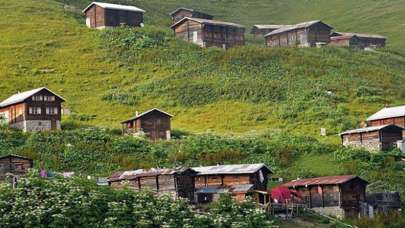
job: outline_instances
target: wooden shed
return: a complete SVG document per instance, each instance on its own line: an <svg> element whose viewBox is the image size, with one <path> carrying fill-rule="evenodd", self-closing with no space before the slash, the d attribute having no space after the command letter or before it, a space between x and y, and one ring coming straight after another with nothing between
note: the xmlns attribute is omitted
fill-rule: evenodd
<svg viewBox="0 0 405 228"><path fill-rule="evenodd" d="M394 107L386 107L380 110L369 117L367 119L368 124L372 126L378 126L390 124L394 124L399 126L403 128L405 128L405 106L398 106Z"/></svg>
<svg viewBox="0 0 405 228"><path fill-rule="evenodd" d="M7 175L11 175L15 177L19 177L25 175L31 167L32 169L33 167L33 160L29 158L17 155L7 155L5 156L1 156L0 159L0 181L4 180L5 179Z"/></svg>
<svg viewBox="0 0 405 228"><path fill-rule="evenodd" d="M342 144L345 146L364 148L371 151L375 151L388 150L396 147L397 141L402 140L403 136L402 132L405 129L396 125L391 124L389 125L374 126L346 131L340 134L342 140Z"/></svg>
<svg viewBox="0 0 405 228"><path fill-rule="evenodd" d="M182 8L179 8L170 13L170 15L172 18L172 20L173 24L181 20L186 17L192 18L196 18L207 19L211 20L215 17L211 15L203 12L197 11L193 9L181 7Z"/></svg>
<svg viewBox="0 0 405 228"><path fill-rule="evenodd" d="M20 129L26 132L56 130L61 130L61 104L65 101L64 98L49 89L45 87L35 89L14 94L0 103L0 121L10 126L10 127Z"/></svg>
<svg viewBox="0 0 405 228"><path fill-rule="evenodd" d="M147 170L141 169L131 171L117 172L108 178L109 185L119 189L124 187L128 187L134 191L138 191L147 189L154 192L159 195L162 194L168 194L175 198L179 197L187 199L192 202L194 198L195 187L194 180L196 173L193 169L187 168L179 168L175 169L151 169Z"/></svg>
<svg viewBox="0 0 405 228"><path fill-rule="evenodd" d="M320 213L334 216L339 218L350 217L355 217L359 215L361 202L362 203L366 201L366 189L368 182L357 176L351 175L346 175L342 176L329 176L295 180L282 185L286 187L297 190L301 195L305 204L310 208Z"/></svg>
<svg viewBox="0 0 405 228"><path fill-rule="evenodd" d="M277 25L271 24L269 25L253 25L252 29L251 30L251 34L255 36L257 38L263 37L267 34L271 32L281 28L284 27L289 26L291 25Z"/></svg>
<svg viewBox="0 0 405 228"><path fill-rule="evenodd" d="M98 2L92 2L82 11L86 19L86 23L87 27L101 29L114 27L126 25L125 26L143 27L144 20L143 17L145 11L137 7L133 6L122 5L106 3Z"/></svg>
<svg viewBox="0 0 405 228"><path fill-rule="evenodd" d="M330 46L346 47L367 48L371 47L372 48L377 48L384 47L386 42L386 37L378 35L371 34L349 33L334 32L331 34L330 41Z"/></svg>
<svg viewBox="0 0 405 228"><path fill-rule="evenodd" d="M156 108L152 109L140 114L136 113L135 116L125 121L121 122L123 126L123 130L124 134L131 134L135 136L145 136L150 139L155 141L158 140L170 140L171 136L171 121L172 115L166 112L160 110Z"/></svg>
<svg viewBox="0 0 405 228"><path fill-rule="evenodd" d="M266 45L270 47L314 47L318 45L324 45L330 43L330 36L332 27L322 22L323 21L315 20L317 21L312 21L300 23L295 25L287 26L273 31L265 35Z"/></svg>
<svg viewBox="0 0 405 228"><path fill-rule="evenodd" d="M197 18L193 18L185 17L171 26L174 31L177 38L200 45L202 47L217 47L227 49L236 46L245 45L245 30L244 26L238 24L227 22Z"/></svg>

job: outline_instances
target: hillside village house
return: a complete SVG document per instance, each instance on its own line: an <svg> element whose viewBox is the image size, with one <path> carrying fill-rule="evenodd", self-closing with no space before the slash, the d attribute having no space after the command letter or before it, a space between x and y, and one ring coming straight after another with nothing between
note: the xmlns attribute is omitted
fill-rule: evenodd
<svg viewBox="0 0 405 228"><path fill-rule="evenodd" d="M291 25L254 25L251 30L251 34L258 38L259 37L263 37L267 34L275 30L279 29L283 27L289 26Z"/></svg>
<svg viewBox="0 0 405 228"><path fill-rule="evenodd" d="M202 47L217 47L227 49L236 46L245 45L245 30L244 26L238 24L227 22L197 18L193 18L185 17L171 26L174 31L177 38L200 45Z"/></svg>
<svg viewBox="0 0 405 228"><path fill-rule="evenodd" d="M198 18L211 20L214 18L213 16L206 13L187 8L181 7L170 13L170 15L172 18L172 22L173 24L181 20L186 17L193 18Z"/></svg>
<svg viewBox="0 0 405 228"><path fill-rule="evenodd" d="M189 200L190 201L194 201L194 194L195 190L194 179L196 173L194 170L187 168L180 168L178 169L154 169L146 170L140 169L131 171L119 172L113 174L108 180L109 185L119 189L124 187L128 187L134 191L138 191L147 189L159 195L162 194L168 194L175 198L181 197Z"/></svg>
<svg viewBox="0 0 405 228"><path fill-rule="evenodd" d="M22 176L26 174L30 168L33 168L33 160L29 158L17 155L8 155L4 156L0 156L0 181L2 181L8 176L18 177Z"/></svg>
<svg viewBox="0 0 405 228"><path fill-rule="evenodd" d="M371 126L378 126L390 124L394 124L400 126L400 127L405 128L405 106L398 106L394 107L386 107L380 110L369 117L367 119L368 124Z"/></svg>
<svg viewBox="0 0 405 228"><path fill-rule="evenodd" d="M353 147L364 148L371 151L375 151L388 150L396 147L397 142L403 139L403 128L392 124L387 125L375 126L346 131L340 134L341 136L343 146L348 146Z"/></svg>
<svg viewBox="0 0 405 228"><path fill-rule="evenodd" d="M221 193L229 193L235 200L240 202L244 200L249 196L253 198L257 203L264 204L269 202L269 197L267 190L268 177L272 172L265 164L242 164L240 165L221 165L201 167L192 167L197 172L195 181L196 195L198 203L209 203L217 200Z"/></svg>
<svg viewBox="0 0 405 228"><path fill-rule="evenodd" d="M137 137L145 135L148 138L155 141L158 140L170 140L171 136L171 121L172 115L166 112L160 110L156 108L152 109L140 114L136 113L135 116L125 121L121 122L123 126L123 130L124 134L131 134Z"/></svg>
<svg viewBox="0 0 405 228"><path fill-rule="evenodd" d="M43 87L24 92L15 94L0 103L0 115L1 121L13 128L17 128L26 132L52 130L61 130L61 103L65 101L64 98L58 95L47 88Z"/></svg>
<svg viewBox="0 0 405 228"><path fill-rule="evenodd" d="M357 176L349 175L344 176L330 176L296 180L284 184L282 185L292 189L297 190L301 195L305 204L310 208L311 208L319 213L330 215L340 218L349 217L355 217L359 215L361 204L366 201L366 189L368 182Z"/></svg>
<svg viewBox="0 0 405 228"><path fill-rule="evenodd" d="M335 32L331 34L330 41L330 45L332 46L345 47L351 47L364 48L373 47L375 48L384 47L386 42L386 37L378 35L367 34L351 33L347 33Z"/></svg>
<svg viewBox="0 0 405 228"><path fill-rule="evenodd" d="M144 21L143 16L145 11L141 9L134 6L120 5L107 3L97 2L92 2L82 11L85 15L87 27L101 29L115 27L124 25L126 26L143 27L143 23Z"/></svg>
<svg viewBox="0 0 405 228"><path fill-rule="evenodd" d="M287 26L273 31L265 35L266 45L270 47L314 47L318 45L324 45L329 43L330 39L330 35L332 27L322 22L323 21L315 20L317 21L312 21L300 23L295 25Z"/></svg>

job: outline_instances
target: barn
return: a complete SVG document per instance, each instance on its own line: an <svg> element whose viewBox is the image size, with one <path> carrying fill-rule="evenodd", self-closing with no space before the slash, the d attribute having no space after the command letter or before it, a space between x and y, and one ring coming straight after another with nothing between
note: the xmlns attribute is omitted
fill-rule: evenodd
<svg viewBox="0 0 405 228"><path fill-rule="evenodd" d="M254 37L258 38L263 37L267 34L275 30L279 29L283 27L289 26L291 25L275 25L269 24L271 25L253 25L252 30L251 28L251 33Z"/></svg>
<svg viewBox="0 0 405 228"><path fill-rule="evenodd" d="M160 110L156 108L152 109L140 114L136 113L135 116L129 119L122 122L121 123L123 127L123 134L131 134L136 137L145 136L150 139L154 141L161 140L170 140L171 136L171 121L172 115L166 112Z"/></svg>
<svg viewBox="0 0 405 228"><path fill-rule="evenodd" d="M369 47L373 48L377 48L384 47L386 42L386 37L378 35L371 34L349 33L338 32L334 32L331 34L330 41L330 45L332 46L345 47L368 48Z"/></svg>
<svg viewBox="0 0 405 228"><path fill-rule="evenodd" d="M330 43L330 35L332 27L326 24L319 20L313 21L305 22L293 25L280 28L269 33L265 35L266 45L270 47L314 47L318 45L322 45Z"/></svg>
<svg viewBox="0 0 405 228"><path fill-rule="evenodd" d="M179 8L170 13L170 15L172 18L172 22L173 24L181 20L186 17L193 18L198 18L211 20L215 17L211 15L203 12L197 11L193 9L181 7L182 8Z"/></svg>
<svg viewBox="0 0 405 228"><path fill-rule="evenodd" d="M227 22L197 18L193 18L185 17L171 26L171 27L175 33L176 38L184 40L193 43L197 44L202 47L217 47L227 49L236 46L245 45L245 30L244 26L238 24Z"/></svg>
<svg viewBox="0 0 405 228"><path fill-rule="evenodd" d="M33 160L29 158L17 155L6 155L0 157L0 181L3 181L6 177L10 175L15 177L19 177L24 175L27 174L28 170L33 167Z"/></svg>
<svg viewBox="0 0 405 228"><path fill-rule="evenodd" d="M348 146L353 147L364 148L371 151L377 151L388 150L396 147L397 141L404 139L403 138L402 133L404 128L391 124L387 125L373 126L369 127L350 130L346 131L340 134L342 141L343 146Z"/></svg>
<svg viewBox="0 0 405 228"><path fill-rule="evenodd" d="M352 217L357 217L360 213L360 205L366 201L366 189L368 182L357 176L351 175L344 175L342 176L330 176L296 180L283 184L283 186L293 189L300 193L304 203L310 208L320 213L334 216L339 218Z"/></svg>
<svg viewBox="0 0 405 228"><path fill-rule="evenodd" d="M143 27L144 20L143 18L145 11L141 9L134 6L131 6L114 4L98 2L92 2L82 11L85 16L86 23L87 27L100 29L116 27L126 25L124 26Z"/></svg>
<svg viewBox="0 0 405 228"><path fill-rule="evenodd" d="M369 117L367 119L368 124L372 126L378 126L390 124L394 124L399 126L405 128L405 106L396 106L394 107L385 107L372 115Z"/></svg>

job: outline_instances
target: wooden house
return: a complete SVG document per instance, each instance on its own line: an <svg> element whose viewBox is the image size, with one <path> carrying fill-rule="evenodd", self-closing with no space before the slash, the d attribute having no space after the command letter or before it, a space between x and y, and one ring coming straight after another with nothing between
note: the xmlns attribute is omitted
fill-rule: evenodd
<svg viewBox="0 0 405 228"><path fill-rule="evenodd" d="M253 25L252 30L251 28L251 33L254 37L258 38L263 37L267 34L271 32L281 28L284 27L289 26L291 25Z"/></svg>
<svg viewBox="0 0 405 228"><path fill-rule="evenodd" d="M152 109L140 114L136 113L134 117L122 122L123 128L124 133L128 134L132 134L135 136L145 136L150 139L155 141L158 140L170 140L171 136L171 121L172 115L166 112L160 110L156 108Z"/></svg>
<svg viewBox="0 0 405 228"><path fill-rule="evenodd" d="M367 201L368 208L368 212L367 214L371 217L375 214L381 213L386 215L390 212L393 211L397 211L401 209L401 200L400 193L398 192L382 192L380 193L376 193L368 194L366 199Z"/></svg>
<svg viewBox="0 0 405 228"><path fill-rule="evenodd" d="M270 47L314 47L320 45L328 44L330 41L330 35L332 27L326 24L319 20L315 21L304 22L294 25L283 27L279 29L273 31L265 35L266 45Z"/></svg>
<svg viewBox="0 0 405 228"><path fill-rule="evenodd" d="M330 176L296 180L284 184L282 185L298 191L303 199L304 203L310 208L320 213L334 216L339 218L359 216L361 203L366 202L366 189L368 182L357 176L349 175L343 176Z"/></svg>
<svg viewBox="0 0 405 228"><path fill-rule="evenodd" d="M141 9L134 6L120 5L107 3L97 2L92 2L82 11L85 16L86 23L87 27L101 29L114 27L126 25L125 26L143 27L144 20L143 17L145 11Z"/></svg>
<svg viewBox="0 0 405 228"><path fill-rule="evenodd" d="M267 191L268 176L273 172L264 164L242 164L240 165L221 165L201 167L196 167L192 168L197 172L195 179L195 185L197 198L195 202L202 203L209 203L216 200L221 193L227 193L232 195L237 201L244 201L248 196L253 197L256 202L263 204L269 202L269 197Z"/></svg>
<svg viewBox="0 0 405 228"><path fill-rule="evenodd" d="M20 129L26 132L50 130L61 130L61 103L65 101L64 98L44 87L32 90L15 94L0 103L0 116L1 122L8 124L11 127Z"/></svg>
<svg viewBox="0 0 405 228"><path fill-rule="evenodd" d="M109 177L108 180L109 185L119 189L124 187L128 187L135 191L145 190L147 189L159 195L162 194L167 194L171 195L175 198L180 197L193 201L195 189L194 179L196 172L189 168L180 168L176 169L155 169L145 170L141 169L132 171L118 172Z"/></svg>
<svg viewBox="0 0 405 228"><path fill-rule="evenodd" d="M192 9L181 7L170 13L170 15L172 18L172 20L173 24L181 20L186 17L193 18L198 18L212 20L214 17L212 15Z"/></svg>
<svg viewBox="0 0 405 228"><path fill-rule="evenodd" d="M378 126L390 124L394 124L400 126L400 127L405 128L405 106L398 106L394 107L386 107L380 110L369 117L367 119L368 124L371 126Z"/></svg>
<svg viewBox="0 0 405 228"><path fill-rule="evenodd" d="M5 156L1 156L0 159L0 181L4 180L7 176L19 177L25 175L31 167L32 169L33 167L33 160L29 158L21 156L15 155L7 155Z"/></svg>
<svg viewBox="0 0 405 228"><path fill-rule="evenodd" d="M369 47L373 48L377 48L384 47L386 42L386 37L378 35L369 34L351 33L346 33L334 32L331 34L330 41L330 45L332 46L345 47L368 48Z"/></svg>
<svg viewBox="0 0 405 228"><path fill-rule="evenodd" d="M404 129L396 125L387 125L375 126L357 129L346 131L340 134L342 140L342 144L345 146L364 148L371 151L375 151L388 150L396 147L398 141L403 139L402 133Z"/></svg>
<svg viewBox="0 0 405 228"><path fill-rule="evenodd" d="M245 45L245 30L244 26L238 24L227 22L197 18L193 18L185 17L171 26L175 33L176 38L180 39L197 44L202 47L217 47L227 49L236 46Z"/></svg>

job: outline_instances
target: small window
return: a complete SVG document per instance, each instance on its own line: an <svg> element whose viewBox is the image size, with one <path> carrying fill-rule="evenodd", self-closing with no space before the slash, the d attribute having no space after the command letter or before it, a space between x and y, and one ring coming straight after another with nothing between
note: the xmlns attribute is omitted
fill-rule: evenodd
<svg viewBox="0 0 405 228"><path fill-rule="evenodd" d="M37 107L36 110L36 114L41 114L41 110L42 111L40 107ZM42 96L41 95L41 97L42 97Z"/></svg>

